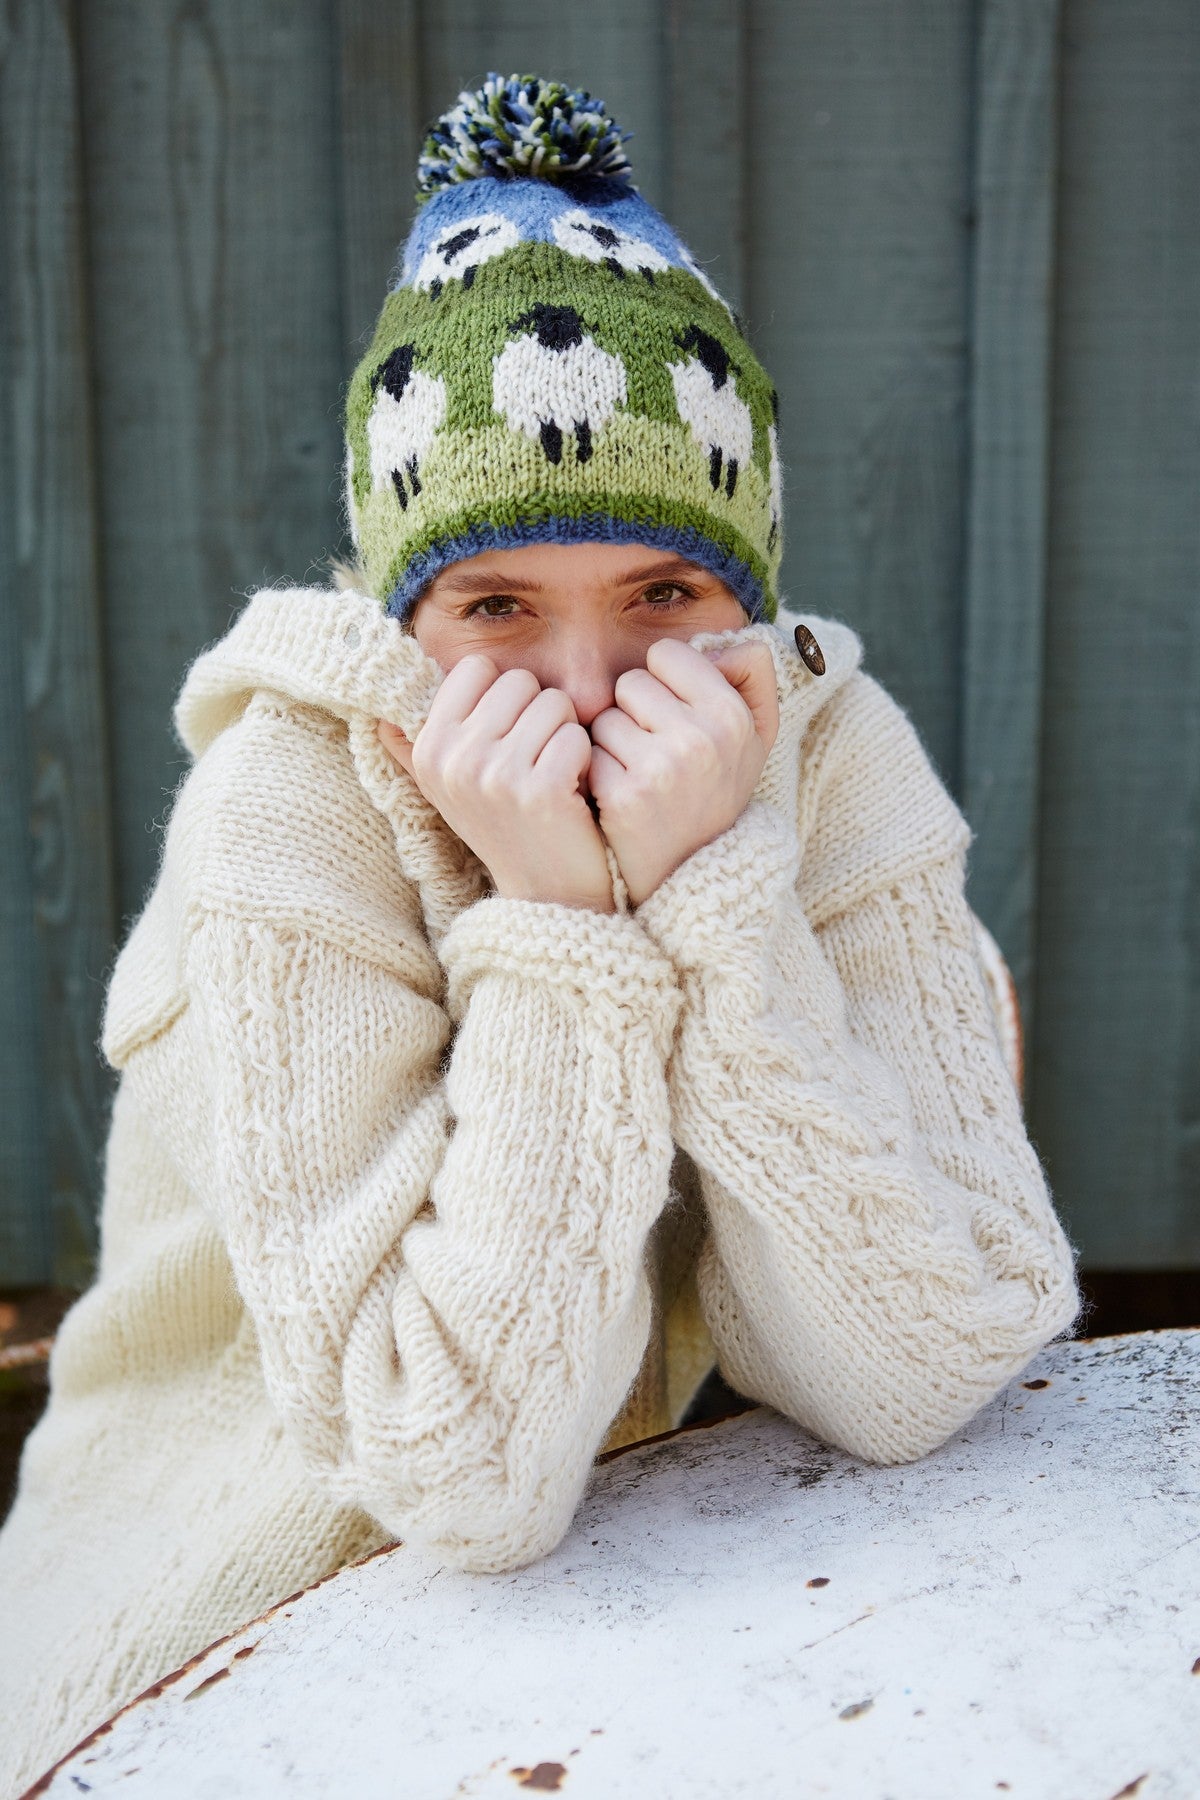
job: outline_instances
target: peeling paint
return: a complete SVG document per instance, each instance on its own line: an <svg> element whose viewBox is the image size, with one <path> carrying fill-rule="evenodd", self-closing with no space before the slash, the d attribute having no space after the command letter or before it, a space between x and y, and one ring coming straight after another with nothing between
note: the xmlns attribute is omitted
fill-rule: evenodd
<svg viewBox="0 0 1200 1800"><path fill-rule="evenodd" d="M555 1792L560 1790L568 1771L562 1763L541 1762L531 1768L515 1767L509 1772L521 1787L538 1791Z"/></svg>
<svg viewBox="0 0 1200 1800"><path fill-rule="evenodd" d="M867 1699L854 1703L840 1710L838 1717L843 1720L849 1720L860 1716L870 1710L874 1704L874 1698Z"/></svg>
<svg viewBox="0 0 1200 1800"><path fill-rule="evenodd" d="M230 1676L231 1668L228 1664L203 1680L183 1697L185 1701L190 1701L214 1687L218 1683Z"/></svg>

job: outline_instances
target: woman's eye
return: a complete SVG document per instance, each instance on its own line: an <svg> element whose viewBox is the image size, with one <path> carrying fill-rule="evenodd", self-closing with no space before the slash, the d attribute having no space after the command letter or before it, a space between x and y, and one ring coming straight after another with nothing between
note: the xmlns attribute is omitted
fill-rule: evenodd
<svg viewBox="0 0 1200 1800"><path fill-rule="evenodd" d="M496 618L509 617L520 604L515 597L504 595L487 596L473 604L467 611L467 616L481 614L486 617Z"/></svg>
<svg viewBox="0 0 1200 1800"><path fill-rule="evenodd" d="M643 591L642 598L659 610L669 610L676 606L684 605L689 600L695 597L692 591L672 582L660 582L652 585Z"/></svg>

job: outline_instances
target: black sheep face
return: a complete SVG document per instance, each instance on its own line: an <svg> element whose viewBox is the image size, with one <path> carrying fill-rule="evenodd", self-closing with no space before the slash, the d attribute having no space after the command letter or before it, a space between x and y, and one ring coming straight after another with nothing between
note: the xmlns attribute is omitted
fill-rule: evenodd
<svg viewBox="0 0 1200 1800"><path fill-rule="evenodd" d="M370 385L373 393L377 392L380 386L395 400L399 401L403 396L412 376L416 344L410 343L396 347L381 365L371 375Z"/></svg>
<svg viewBox="0 0 1200 1800"><path fill-rule="evenodd" d="M539 302L509 324L510 340L493 364L493 405L510 427L538 440L548 463L561 464L569 438L574 437L575 460L582 465L593 455L593 436L628 395L623 359L606 351L589 335L579 314L570 306Z"/></svg>
<svg viewBox="0 0 1200 1800"><path fill-rule="evenodd" d="M582 344L584 336L583 323L578 313L571 307L538 302L527 312L509 325L510 332L514 334L532 331L542 349L564 351Z"/></svg>
<svg viewBox="0 0 1200 1800"><path fill-rule="evenodd" d="M736 374L741 372L720 342L695 324L690 324L683 334L674 334L675 342L681 350L696 357L709 375L714 390L723 387L731 371Z"/></svg>

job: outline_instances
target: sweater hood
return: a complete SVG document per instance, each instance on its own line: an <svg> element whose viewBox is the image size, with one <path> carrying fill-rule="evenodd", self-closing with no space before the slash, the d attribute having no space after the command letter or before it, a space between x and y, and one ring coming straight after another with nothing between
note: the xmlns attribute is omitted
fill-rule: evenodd
<svg viewBox="0 0 1200 1800"><path fill-rule="evenodd" d="M193 758L199 758L220 733L237 720L256 691L264 688L353 722L386 718L413 739L427 716L443 674L410 634L383 612L376 598L349 588L266 588L255 593L226 634L191 663L172 713L178 739ZM780 706L780 730L767 767L794 768L794 753L809 721L862 663L862 642L847 624L810 614L797 615L781 609L774 624L760 623L731 632L698 634L689 641L701 651L741 640L765 640L775 660ZM793 628L801 620L817 638L826 662L825 674L815 677L794 647Z"/></svg>

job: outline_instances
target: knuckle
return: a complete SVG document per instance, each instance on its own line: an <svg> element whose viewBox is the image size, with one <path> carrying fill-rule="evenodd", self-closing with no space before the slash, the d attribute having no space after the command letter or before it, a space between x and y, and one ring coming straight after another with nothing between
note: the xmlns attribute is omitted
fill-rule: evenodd
<svg viewBox="0 0 1200 1800"><path fill-rule="evenodd" d="M586 753L590 748L590 741L587 730L574 718L572 709L572 717L564 721L555 736L561 739L565 747L580 753Z"/></svg>
<svg viewBox="0 0 1200 1800"><path fill-rule="evenodd" d="M531 671L521 668L513 668L505 671L498 676L495 686L518 698L522 695L531 698L541 692L540 683Z"/></svg>

